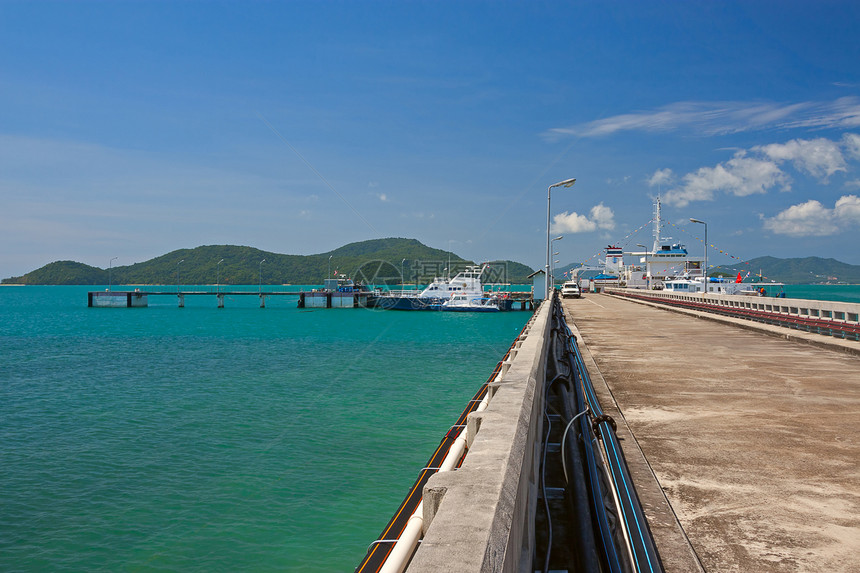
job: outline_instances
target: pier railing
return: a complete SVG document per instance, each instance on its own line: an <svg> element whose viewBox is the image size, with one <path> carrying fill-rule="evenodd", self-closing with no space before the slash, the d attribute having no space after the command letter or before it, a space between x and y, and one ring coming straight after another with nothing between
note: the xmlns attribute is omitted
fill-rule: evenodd
<svg viewBox="0 0 860 573"><path fill-rule="evenodd" d="M214 295L218 294L231 295L253 295L266 294L299 295L301 287L286 285L264 285L260 287L252 285L144 285L131 287L133 291L151 295L171 295L182 294L193 295L197 294L204 295ZM123 289L127 290L129 286L124 286Z"/></svg>
<svg viewBox="0 0 860 573"><path fill-rule="evenodd" d="M857 303L740 295L720 295L708 293L685 294L638 289L608 288L604 291L608 294L668 305L678 306L798 330L851 340L860 340L860 304Z"/></svg>

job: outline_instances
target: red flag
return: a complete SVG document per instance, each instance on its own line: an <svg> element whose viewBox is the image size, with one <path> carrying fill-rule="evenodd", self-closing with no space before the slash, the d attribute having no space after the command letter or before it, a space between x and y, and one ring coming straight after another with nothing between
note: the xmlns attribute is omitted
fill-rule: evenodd
<svg viewBox="0 0 860 573"><path fill-rule="evenodd" d="M735 282L737 283L741 283L742 281L741 273L739 272L738 274Z"/></svg>

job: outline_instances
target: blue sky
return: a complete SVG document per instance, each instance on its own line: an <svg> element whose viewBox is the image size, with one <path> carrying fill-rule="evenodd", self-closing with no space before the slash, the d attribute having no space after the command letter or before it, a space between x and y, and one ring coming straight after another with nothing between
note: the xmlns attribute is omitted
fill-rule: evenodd
<svg viewBox="0 0 860 573"><path fill-rule="evenodd" d="M139 262L175 249L212 244L240 244L292 255L320 253L354 241L383 237L410 237L473 259L513 259L538 269L545 258L546 186L574 176L574 188L553 190L552 212L561 265L590 260L607 244L649 244L653 197L661 192L670 235L701 253L701 226L688 223L691 216L708 222L710 264L727 264L759 256L795 257L824 256L860 265L860 2L116 2L0 2L0 277L19 275L56 260L70 259L101 267Z"/></svg>

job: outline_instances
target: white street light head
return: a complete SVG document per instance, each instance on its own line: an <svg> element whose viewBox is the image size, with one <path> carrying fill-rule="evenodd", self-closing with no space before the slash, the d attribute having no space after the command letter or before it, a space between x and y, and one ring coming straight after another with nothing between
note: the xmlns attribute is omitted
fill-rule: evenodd
<svg viewBox="0 0 860 573"><path fill-rule="evenodd" d="M553 239L551 240L555 241L563 239L563 236L559 236Z"/></svg>
<svg viewBox="0 0 860 573"><path fill-rule="evenodd" d="M551 260L551 242L550 238L551 216L551 190L555 187L571 187L576 181L575 177L552 184L548 187L547 194L547 214L546 237L546 264L545 271L546 275L545 296L546 301L550 298L551 290L550 280L552 275Z"/></svg>
<svg viewBox="0 0 860 573"><path fill-rule="evenodd" d="M694 223L705 224L704 221L699 220L694 218L690 218L689 220Z"/></svg>
<svg viewBox="0 0 860 573"><path fill-rule="evenodd" d="M571 178L554 184L549 187L556 187L569 187L568 188L574 185L576 181L576 179L575 178Z"/></svg>

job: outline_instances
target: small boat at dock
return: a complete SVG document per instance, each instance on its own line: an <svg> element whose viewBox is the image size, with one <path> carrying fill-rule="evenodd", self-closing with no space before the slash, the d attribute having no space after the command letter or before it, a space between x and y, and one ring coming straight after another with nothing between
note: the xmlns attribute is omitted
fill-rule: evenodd
<svg viewBox="0 0 860 573"><path fill-rule="evenodd" d="M472 297L463 294L459 294L442 303L440 310L452 312L499 312L499 299L492 297Z"/></svg>
<svg viewBox="0 0 860 573"><path fill-rule="evenodd" d="M480 299L485 297L481 280L482 275L489 265L473 265L468 266L453 278L435 278L427 287L420 291L392 291L384 292L380 291L368 300L368 305L377 308L395 310L442 310L442 305L447 302L453 297L462 295L470 299Z"/></svg>

